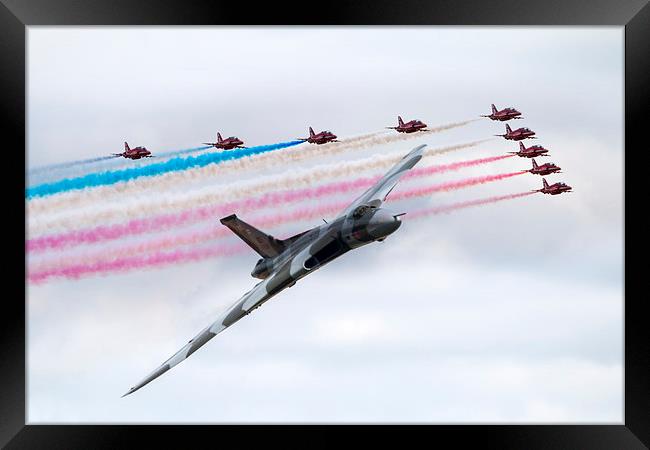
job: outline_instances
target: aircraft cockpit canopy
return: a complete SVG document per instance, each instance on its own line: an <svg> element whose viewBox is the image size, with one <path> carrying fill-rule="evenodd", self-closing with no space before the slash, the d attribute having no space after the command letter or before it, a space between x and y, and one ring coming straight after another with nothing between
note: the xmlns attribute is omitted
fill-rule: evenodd
<svg viewBox="0 0 650 450"><path fill-rule="evenodd" d="M358 219L364 216L368 210L374 209L377 207L370 205L361 205L355 209L352 216L354 219Z"/></svg>

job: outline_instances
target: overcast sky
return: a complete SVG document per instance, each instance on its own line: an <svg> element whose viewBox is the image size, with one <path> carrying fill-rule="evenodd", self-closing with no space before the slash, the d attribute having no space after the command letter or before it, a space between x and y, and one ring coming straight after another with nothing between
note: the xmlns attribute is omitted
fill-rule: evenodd
<svg viewBox="0 0 650 450"><path fill-rule="evenodd" d="M519 108L526 118L513 124L533 128L564 174L546 177L573 185L575 193L555 197L539 195L409 222L387 240L350 253L286 291L207 344L186 361L130 397L119 396L175 352L255 283L249 274L258 257L252 251L236 257L76 281L57 280L28 288L28 419L30 423L266 422L621 423L623 419L623 240L623 27L502 27L210 28L28 27L28 167L33 167L120 152L123 140L157 151L191 147L213 139L216 130L243 138L250 145L285 141L305 134L308 126L332 130L340 137L379 130L396 122L396 115L423 120L433 126L487 115L491 103ZM482 119L461 128L337 157L353 159L379 153L405 153L421 142L433 147L487 138L503 131L503 124ZM540 188L541 178L528 174L505 181L421 199L400 207L416 208ZM497 138L472 149L426 161L428 165L516 151L516 145ZM516 158L439 177L443 180L529 168L530 160ZM294 225L277 230L278 236L301 230ZM319 162L308 160L295 164L306 168ZM248 171L242 178L264 175Z"/></svg>

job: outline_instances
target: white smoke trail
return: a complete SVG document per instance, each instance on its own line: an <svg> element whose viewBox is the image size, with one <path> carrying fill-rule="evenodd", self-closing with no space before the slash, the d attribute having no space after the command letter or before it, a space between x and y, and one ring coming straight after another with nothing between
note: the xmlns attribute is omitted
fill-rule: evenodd
<svg viewBox="0 0 650 450"><path fill-rule="evenodd" d="M163 186L167 188L179 183L247 169L254 169L258 164L262 166L269 165L269 158L262 158L263 154L259 154L248 157L222 162L217 167L192 169L181 172L174 172L143 180L131 181L110 186L102 186L89 190L64 192L53 196L31 199L27 206L29 213L36 213L45 208L50 210L63 208L73 204L75 209L84 206L84 202L94 202L105 201L114 196L131 196L140 192L153 190ZM348 137L341 140L343 144L359 142L385 132L381 131ZM295 147L283 149L283 152L303 152L308 144ZM138 167L146 164L138 160L133 166ZM114 167L104 167L103 170L112 170L121 168L116 166ZM272 164L274 158L270 158Z"/></svg>
<svg viewBox="0 0 650 450"><path fill-rule="evenodd" d="M162 175L79 191L72 191L30 200L27 205L27 214L31 215L69 208L79 209L90 205L104 203L117 196L120 200L157 189L169 192L174 185L197 180L215 178L228 173L239 172L249 169L259 169L285 165L293 162L316 157L333 155L350 150L358 150L378 145L414 139L430 133L435 133L466 125L477 119L453 123L410 134L390 134L390 132L377 132L345 139L341 141L317 146L310 146L308 152L305 144L279 151L245 157L199 168L175 172Z"/></svg>
<svg viewBox="0 0 650 450"><path fill-rule="evenodd" d="M271 191L294 189L311 186L325 179L336 177L349 177L365 171L388 168L397 162L404 154L376 155L365 159L320 165L312 168L288 172L278 175L265 177L261 180L251 180L234 184L211 186L180 194L154 197L146 195L125 198L123 202L118 203L100 204L88 209L58 212L54 214L30 216L28 222L29 237L33 237L46 232L68 231L99 224L136 219L146 216L168 213L251 197ZM439 148L428 149L424 152L424 156L434 156L478 145L482 140Z"/></svg>

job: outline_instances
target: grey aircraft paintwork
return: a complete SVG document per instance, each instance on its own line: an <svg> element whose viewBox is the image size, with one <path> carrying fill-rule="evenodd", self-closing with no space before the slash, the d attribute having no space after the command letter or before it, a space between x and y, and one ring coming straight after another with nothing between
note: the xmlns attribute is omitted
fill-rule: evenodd
<svg viewBox="0 0 650 450"><path fill-rule="evenodd" d="M354 201L334 220L284 240L276 239L249 225L232 215L221 219L221 223L228 227L257 252L262 256L250 275L262 280L217 318L212 324L205 328L174 355L122 396L133 393L185 359L215 336L257 308L284 289L292 286L300 279L349 251L376 241L382 241L401 226L400 214L394 214L381 207L386 198L404 173L416 165L422 157L424 145L420 145L406 155L374 185Z"/></svg>

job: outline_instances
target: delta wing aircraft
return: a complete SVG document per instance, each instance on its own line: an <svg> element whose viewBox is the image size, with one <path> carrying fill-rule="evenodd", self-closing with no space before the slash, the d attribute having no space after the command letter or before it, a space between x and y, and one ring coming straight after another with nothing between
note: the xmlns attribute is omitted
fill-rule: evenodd
<svg viewBox="0 0 650 450"><path fill-rule="evenodd" d="M384 202L403 174L416 165L422 157L424 145L420 145L406 155L374 185L355 200L334 220L303 232L287 239L277 239L240 220L235 214L221 219L221 223L228 227L262 257L257 263L251 275L262 280L169 359L122 396L133 393L184 360L215 336L247 315L284 289L292 286L302 278L349 251L376 241L382 241L401 226L400 214L395 214L382 207Z"/></svg>

